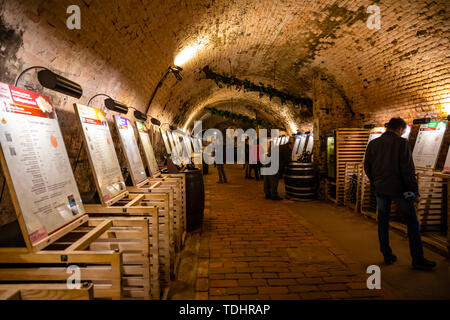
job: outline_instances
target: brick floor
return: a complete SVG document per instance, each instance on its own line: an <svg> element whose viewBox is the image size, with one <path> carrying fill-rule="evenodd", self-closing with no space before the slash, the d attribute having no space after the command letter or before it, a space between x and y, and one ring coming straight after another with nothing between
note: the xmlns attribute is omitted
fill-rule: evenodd
<svg viewBox="0 0 450 320"><path fill-rule="evenodd" d="M294 299L364 299L382 296L382 291L366 289L367 275L364 270L355 270L354 264L340 248L335 247L323 234L313 233L305 220L295 213L289 201L278 201L264 200L263 181L244 180L241 166L233 165L225 168L230 183L223 185L217 183L217 171L211 167L209 175L204 176L206 189L205 216L201 233L199 262L197 268L196 299L279 299L283 300Z"/></svg>

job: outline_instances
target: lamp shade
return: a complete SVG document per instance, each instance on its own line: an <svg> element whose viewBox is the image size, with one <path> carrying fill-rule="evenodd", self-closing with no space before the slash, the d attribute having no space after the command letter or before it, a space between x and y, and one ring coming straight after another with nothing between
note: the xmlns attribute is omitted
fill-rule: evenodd
<svg viewBox="0 0 450 320"><path fill-rule="evenodd" d="M413 121L413 124L425 124L430 122L431 120L431 118L422 118L418 119L414 119Z"/></svg>
<svg viewBox="0 0 450 320"><path fill-rule="evenodd" d="M120 113L126 114L128 111L128 107L124 104L118 101L111 98L108 98L104 100L105 105L108 110L114 111Z"/></svg>
<svg viewBox="0 0 450 320"><path fill-rule="evenodd" d="M77 98L77 99L81 97L83 92L80 85L51 71L46 69L47 70L42 70L38 72L38 79L41 85L49 89L71 96Z"/></svg>
<svg viewBox="0 0 450 320"><path fill-rule="evenodd" d="M161 123L158 119L154 118L151 118L151 122L152 124L160 126L161 124Z"/></svg>
<svg viewBox="0 0 450 320"><path fill-rule="evenodd" d="M147 116L141 112L137 110L135 110L134 113L134 117L137 119L141 120L145 122L147 120Z"/></svg>

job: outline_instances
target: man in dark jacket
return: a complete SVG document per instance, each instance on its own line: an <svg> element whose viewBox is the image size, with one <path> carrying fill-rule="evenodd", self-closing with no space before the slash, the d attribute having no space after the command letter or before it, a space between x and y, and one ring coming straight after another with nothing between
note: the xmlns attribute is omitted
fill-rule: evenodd
<svg viewBox="0 0 450 320"><path fill-rule="evenodd" d="M266 199L279 200L283 200L278 194L278 183L284 172L285 168L291 160L292 154L293 142L293 138L291 138L288 143L274 148L274 152L279 152L279 165L277 173L273 175L264 175L263 180L264 178L264 190ZM269 157L271 154L271 146L269 146Z"/></svg>
<svg viewBox="0 0 450 320"><path fill-rule="evenodd" d="M378 210L378 232L381 252L384 256L385 264L393 264L397 259L389 245L389 218L392 200L396 203L397 207L402 213L407 226L410 250L413 267L417 269L429 270L436 266L436 263L425 259L423 255L423 251L419 226L414 205L414 200L417 200L419 196L417 183L415 175L415 169L410 149L407 140L401 137L406 129L406 124L404 120L400 118L392 118L387 125L387 131L380 137L370 142L367 148L365 156L364 167L366 173L371 183L375 188Z"/></svg>

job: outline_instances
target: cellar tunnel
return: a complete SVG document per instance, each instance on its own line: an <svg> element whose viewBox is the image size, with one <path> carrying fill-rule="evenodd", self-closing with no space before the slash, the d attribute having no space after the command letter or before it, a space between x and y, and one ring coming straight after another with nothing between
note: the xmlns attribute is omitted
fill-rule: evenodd
<svg viewBox="0 0 450 320"><path fill-rule="evenodd" d="M177 129L192 138L195 121L201 121L203 129L278 129L278 133L293 143L292 166L279 181L280 202L265 198L264 180L247 179L243 164L226 164L224 168L228 184L217 183L220 166L197 163L204 186L204 218L198 229L181 237L184 246L171 248L176 261L170 266L178 276L161 283L161 297L176 299L449 299L449 281L448 184L450 131L447 127L450 110L450 66L449 62L450 6L447 0L325 0L309 1L287 0L194 0L190 1L106 0L0 0L0 82L49 97L54 107L67 155L80 194L100 202L98 174L92 169L94 161L88 149L74 104L88 105L105 111L119 165L131 184L133 170L119 130L102 93L128 108L121 116L145 124L157 169L182 170L186 165L173 158L179 143L167 142L168 133ZM416 206L426 256L439 263L435 272L423 273L411 269L405 221L394 207L391 222L392 243L398 249L399 263L385 266L377 242L377 201L374 189L364 171L365 152L369 141L381 135L392 117L401 117L407 125L409 149L418 152L423 131L436 131L436 146L427 157L413 154L422 198ZM2 171L0 213L1 243L13 233L20 236L17 197L11 188L13 178ZM43 67L83 87L79 99L50 89L38 81L38 69L28 71L15 83L22 71L34 66ZM297 201L295 194L301 187L294 185L289 192L290 174L310 169L314 179L306 183L313 195L305 201ZM381 265L387 280L381 291L366 289L367 265ZM188 195L171 186L174 199L190 200ZM143 161L148 177L152 176L151 165ZM145 158L145 149L140 145L138 156ZM138 110L146 120L136 117ZM313 163L305 169L302 163ZM420 161L432 161L422 166Z"/></svg>

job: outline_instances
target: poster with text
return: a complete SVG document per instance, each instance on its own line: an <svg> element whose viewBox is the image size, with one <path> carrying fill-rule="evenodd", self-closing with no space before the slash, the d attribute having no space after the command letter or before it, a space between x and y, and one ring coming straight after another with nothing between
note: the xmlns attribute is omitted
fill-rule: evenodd
<svg viewBox="0 0 450 320"><path fill-rule="evenodd" d="M168 155L170 155L172 153L170 145L168 141L167 133L161 128L160 128L162 139L163 137L163 141Z"/></svg>
<svg viewBox="0 0 450 320"><path fill-rule="evenodd" d="M312 152L314 141L314 135L311 133L308 138L307 146L306 147L306 151L310 152L311 154Z"/></svg>
<svg viewBox="0 0 450 320"><path fill-rule="evenodd" d="M407 139L408 141L409 137L411 131L411 127L413 127L409 124L408 124L404 133L401 137Z"/></svg>
<svg viewBox="0 0 450 320"><path fill-rule="evenodd" d="M381 136L386 130L386 128L384 127L376 127L370 130L369 138L367 144L371 143L369 142Z"/></svg>
<svg viewBox="0 0 450 320"><path fill-rule="evenodd" d="M150 173L152 176L157 175L160 171L155 157L153 148L151 144L150 139L147 128L146 127L144 123L136 120L136 124L141 142L144 150L144 153Z"/></svg>
<svg viewBox="0 0 450 320"><path fill-rule="evenodd" d="M106 117L104 112L98 109L76 103L74 106L80 120L92 167L95 176L97 180L97 184L100 190L98 190L101 198L104 203L126 191L126 188L117 156Z"/></svg>
<svg viewBox="0 0 450 320"><path fill-rule="evenodd" d="M296 136L296 138L293 149L292 156L292 160L295 161L298 159L303 152L306 140L306 134L300 134Z"/></svg>
<svg viewBox="0 0 450 320"><path fill-rule="evenodd" d="M54 108L49 98L34 92L0 83L0 141L7 168L20 210L26 229L32 246L53 232L76 219L85 213L69 160Z"/></svg>
<svg viewBox="0 0 450 320"><path fill-rule="evenodd" d="M421 124L413 152L413 159L416 167L421 168L430 168L434 170L443 139L446 129L448 121L434 121L427 124Z"/></svg>
<svg viewBox="0 0 450 320"><path fill-rule="evenodd" d="M134 185L138 185L140 183L144 181L148 178L146 174L145 169L139 150L133 127L130 121L126 118L118 115L114 115L115 122L117 127L126 158L128 163Z"/></svg>
<svg viewBox="0 0 450 320"><path fill-rule="evenodd" d="M446 158L443 171L445 173L450 173L450 147L449 145Z"/></svg>

